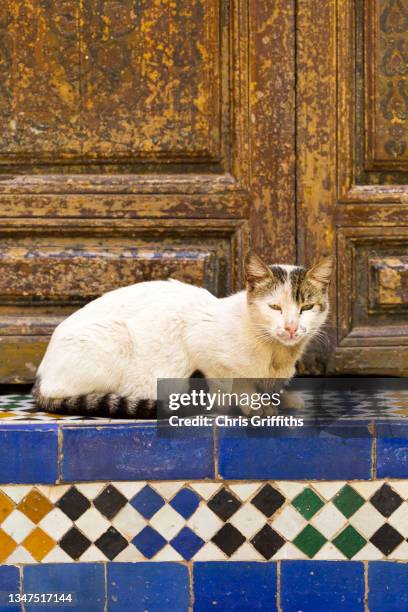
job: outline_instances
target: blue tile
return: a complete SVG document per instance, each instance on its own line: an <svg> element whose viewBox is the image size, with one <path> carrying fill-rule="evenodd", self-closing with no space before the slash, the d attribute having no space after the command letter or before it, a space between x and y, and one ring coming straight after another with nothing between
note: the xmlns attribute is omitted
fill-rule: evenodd
<svg viewBox="0 0 408 612"><path fill-rule="evenodd" d="M133 507L141 514L146 518L150 519L165 503L164 499L155 491L150 487L147 484L138 494L134 496L130 502Z"/></svg>
<svg viewBox="0 0 408 612"><path fill-rule="evenodd" d="M188 527L184 527L171 541L171 544L173 547L184 559L189 560L193 557L204 544L205 542L190 529Z"/></svg>
<svg viewBox="0 0 408 612"><path fill-rule="evenodd" d="M0 566L0 612L21 612L21 605L16 603L10 603L9 595L16 595L20 593L20 586L19 569L14 566Z"/></svg>
<svg viewBox="0 0 408 612"><path fill-rule="evenodd" d="M214 476L213 430L209 428L190 428L186 429L172 427L169 432L157 428L155 424L130 425L63 427L63 452L62 471L64 480L71 481L158 479L199 479Z"/></svg>
<svg viewBox="0 0 408 612"><path fill-rule="evenodd" d="M365 592L363 563L356 562L314 561L283 561L281 565L281 606L282 612L291 612L299 610L303 612L364 612L364 596Z"/></svg>
<svg viewBox="0 0 408 612"><path fill-rule="evenodd" d="M180 514L187 520L194 512L200 503L201 499L197 494L189 489L181 489L176 495L170 502L170 505Z"/></svg>
<svg viewBox="0 0 408 612"><path fill-rule="evenodd" d="M377 472L377 477L382 478L387 477L404 478L408 478L408 425L400 422L390 422L386 423L377 423L377 447L376 454L377 462L376 466Z"/></svg>
<svg viewBox="0 0 408 612"><path fill-rule="evenodd" d="M166 543L166 541L157 531L153 529L149 526L147 526L139 533L135 537L132 542L142 553L146 557L150 559L160 550L161 550Z"/></svg>
<svg viewBox="0 0 408 612"><path fill-rule="evenodd" d="M369 562L368 567L368 607L371 612L406 612L408 609L408 564L378 561L379 562Z"/></svg>
<svg viewBox="0 0 408 612"><path fill-rule="evenodd" d="M187 567L176 563L155 562L151 563L145 562L141 563L109 563L107 576L108 584L108 612L163 612L167 611L182 612L187 612L189 605L189 575Z"/></svg>
<svg viewBox="0 0 408 612"><path fill-rule="evenodd" d="M62 564L49 564L26 566L23 570L23 590L27 593L61 593L67 594L72 593L74 603L64 605L60 603L54 605L48 604L43 607L33 604L24 604L27 611L37 612L42 608L48 612L60 612L65 609L71 612L103 612L105 600L105 577L103 564L91 564L81 563L73 564L64 563Z"/></svg>
<svg viewBox="0 0 408 612"><path fill-rule="evenodd" d="M27 484L42 484L55 483L58 477L58 425L41 425L35 424L20 426L9 425L0 427L0 483Z"/></svg>
<svg viewBox="0 0 408 612"><path fill-rule="evenodd" d="M367 427L362 425L357 428L332 426L327 430L316 431L307 427L280 431L270 428L261 431L247 430L240 430L236 428L219 428L218 446L219 473L223 478L232 479L369 479L371 475L371 459L372 439Z"/></svg>
<svg viewBox="0 0 408 612"><path fill-rule="evenodd" d="M277 610L276 598L277 594L277 576L276 563L272 562L266 563L246 562L214 562L202 563L198 562L193 565L194 579L194 595L195 599L194 612L206 612L210 610L242 612L258 611L263 612L272 612Z"/></svg>

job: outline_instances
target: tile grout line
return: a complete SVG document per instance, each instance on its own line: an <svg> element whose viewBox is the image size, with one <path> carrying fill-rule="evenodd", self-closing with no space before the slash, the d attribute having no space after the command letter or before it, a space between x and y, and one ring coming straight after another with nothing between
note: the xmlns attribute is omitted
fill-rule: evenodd
<svg viewBox="0 0 408 612"><path fill-rule="evenodd" d="M368 601L369 586L368 583L368 561L364 561L363 563L364 567L364 610L365 612L369 612Z"/></svg>
<svg viewBox="0 0 408 612"><path fill-rule="evenodd" d="M194 590L194 580L193 565L193 561L188 561L187 566L189 574L189 612L193 612L194 608L195 599Z"/></svg>
<svg viewBox="0 0 408 612"><path fill-rule="evenodd" d="M278 612L282 612L281 601L281 560L277 560L277 593L276 598L277 610Z"/></svg>
<svg viewBox="0 0 408 612"><path fill-rule="evenodd" d="M108 612L108 593L107 574L107 562L104 562L104 585L105 589L104 596L104 612Z"/></svg>
<svg viewBox="0 0 408 612"><path fill-rule="evenodd" d="M375 481L377 477L377 433L376 424L374 420L372 423L373 428L373 432L372 434L373 438L372 442L371 459L372 462L371 477Z"/></svg>
<svg viewBox="0 0 408 612"><path fill-rule="evenodd" d="M63 447L63 436L62 427L58 427L58 455L57 459L58 463L58 484L62 484L63 480L62 479L62 469Z"/></svg>

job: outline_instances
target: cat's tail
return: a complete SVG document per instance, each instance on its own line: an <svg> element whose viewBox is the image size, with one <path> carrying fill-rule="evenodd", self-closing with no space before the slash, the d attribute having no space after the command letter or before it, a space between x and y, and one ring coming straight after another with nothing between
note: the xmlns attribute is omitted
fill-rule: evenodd
<svg viewBox="0 0 408 612"><path fill-rule="evenodd" d="M81 395L57 399L45 397L40 391L40 380L38 377L32 389L32 394L38 407L45 411L60 414L88 417L94 417L98 416L108 418L135 419L157 419L157 401L146 399L135 399L116 395L111 393L107 394L93 394Z"/></svg>

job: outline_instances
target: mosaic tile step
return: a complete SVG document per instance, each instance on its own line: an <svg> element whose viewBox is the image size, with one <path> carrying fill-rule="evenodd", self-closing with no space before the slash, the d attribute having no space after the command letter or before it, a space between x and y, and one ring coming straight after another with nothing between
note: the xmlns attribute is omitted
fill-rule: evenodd
<svg viewBox="0 0 408 612"><path fill-rule="evenodd" d="M303 389L302 394L305 404L303 416L313 418L328 418L333 419L348 418L365 420L378 419L394 419L401 420L408 416L408 389L370 391L369 395L363 390L324 390L323 401L311 390ZM59 422L63 423L104 422L128 422L128 420L108 419L101 417L86 417L61 415L43 412L38 410L30 394L10 394L0 396L0 419L5 422Z"/></svg>
<svg viewBox="0 0 408 612"><path fill-rule="evenodd" d="M68 562L209 561L257 561L287 559L348 560L408 560L408 481L377 481L329 481L323 482L283 481L221 482L209 481L101 482L51 486L13 485L0 487L0 564Z"/></svg>

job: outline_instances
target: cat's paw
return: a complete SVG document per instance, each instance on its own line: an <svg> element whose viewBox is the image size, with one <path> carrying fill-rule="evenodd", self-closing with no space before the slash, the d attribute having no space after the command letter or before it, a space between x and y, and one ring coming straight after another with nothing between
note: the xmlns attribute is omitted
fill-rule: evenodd
<svg viewBox="0 0 408 612"><path fill-rule="evenodd" d="M304 408L305 404L304 400L302 396L299 392L291 391L284 391L281 396L281 402L280 406L285 409L300 410Z"/></svg>

